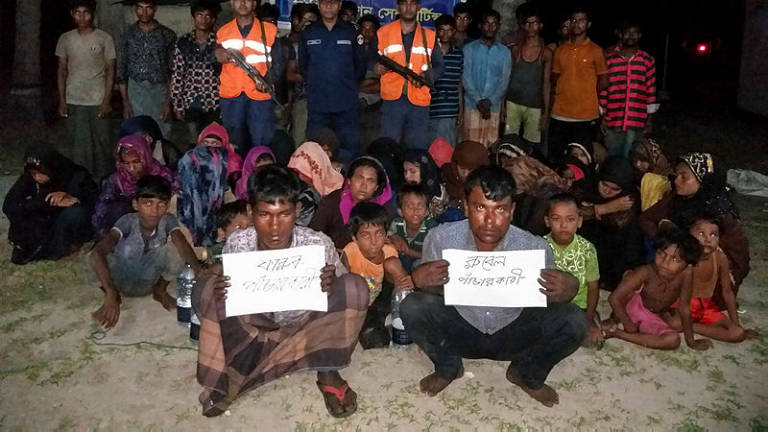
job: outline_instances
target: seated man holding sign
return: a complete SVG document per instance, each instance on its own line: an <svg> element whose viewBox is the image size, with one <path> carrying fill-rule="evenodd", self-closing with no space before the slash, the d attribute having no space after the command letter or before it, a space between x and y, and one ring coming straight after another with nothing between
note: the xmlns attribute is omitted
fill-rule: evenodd
<svg viewBox="0 0 768 432"><path fill-rule="evenodd" d="M406 297L399 309L408 333L435 365L435 372L421 379L420 386L422 392L434 396L463 374L462 358L486 358L511 362L505 377L547 407L558 403L558 394L544 382L551 369L580 346L587 332L587 322L583 312L569 301L577 294L578 282L572 275L556 270L552 251L544 239L510 225L515 207L512 197L515 189L514 178L501 167L479 167L469 175L464 186L467 220L440 225L429 232L424 242L422 264L413 271L412 278L417 291Z"/></svg>
<svg viewBox="0 0 768 432"><path fill-rule="evenodd" d="M317 370L317 382L329 413L335 417L346 417L357 410L356 394L339 375L338 370L349 364L368 306L369 293L365 282L358 276L347 273L330 238L311 229L295 225L298 198L301 188L298 178L289 170L276 166L262 167L250 177L248 184L249 207L254 226L236 231L229 236L223 251L223 266L214 266L201 278L193 295L193 305L201 323L197 377L204 390L200 398L205 416L221 415L239 395L289 373L302 370ZM313 305L322 291L328 295L315 310L297 310L289 305ZM299 253L304 248L318 248L325 254ZM314 268L299 261L316 261L322 258ZM277 297L287 306L274 305ZM243 257L250 261L241 265Z"/></svg>

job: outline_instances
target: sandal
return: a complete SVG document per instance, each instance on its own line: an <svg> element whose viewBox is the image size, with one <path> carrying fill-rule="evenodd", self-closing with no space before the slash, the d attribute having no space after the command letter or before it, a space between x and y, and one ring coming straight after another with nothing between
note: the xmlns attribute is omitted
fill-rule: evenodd
<svg viewBox="0 0 768 432"><path fill-rule="evenodd" d="M335 418L342 418L347 417L357 411L356 394L353 390L351 390L346 382L340 387L336 387L329 385L325 385L319 382L316 383L322 394L327 410L330 415ZM339 407L343 410L337 414L334 410L334 400L338 401ZM354 402L350 405L345 407L345 402L348 398L352 398Z"/></svg>

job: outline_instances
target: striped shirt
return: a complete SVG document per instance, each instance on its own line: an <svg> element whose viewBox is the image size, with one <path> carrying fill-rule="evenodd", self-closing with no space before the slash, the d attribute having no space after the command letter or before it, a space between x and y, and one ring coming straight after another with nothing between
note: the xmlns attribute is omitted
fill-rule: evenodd
<svg viewBox="0 0 768 432"><path fill-rule="evenodd" d="M659 108L656 97L655 59L645 51L639 50L629 58L622 57L620 53L621 47L617 45L606 53L606 61L608 69L609 87L600 94L600 105L603 111L606 127L624 130L628 128L644 129L649 113L655 113Z"/></svg>
<svg viewBox="0 0 768 432"><path fill-rule="evenodd" d="M430 118L448 118L457 117L459 112L459 87L462 77L464 60L463 51L452 44L447 54L443 54L444 68L442 75L435 83L435 90L432 91L432 95L430 107Z"/></svg>

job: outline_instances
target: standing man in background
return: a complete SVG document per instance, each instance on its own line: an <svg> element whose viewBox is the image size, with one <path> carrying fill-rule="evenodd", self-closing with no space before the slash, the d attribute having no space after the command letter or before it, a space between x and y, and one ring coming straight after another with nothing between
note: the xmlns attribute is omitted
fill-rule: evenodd
<svg viewBox="0 0 768 432"><path fill-rule="evenodd" d="M177 35L170 29L155 20L157 4L156 0L135 0L135 13L138 19L136 23L125 29L122 36L117 78L123 102L123 117L127 118L140 115L149 115L160 125L163 135L168 137L170 130L170 125L164 121L169 118L171 111L169 84L171 69L171 62Z"/></svg>
<svg viewBox="0 0 768 432"><path fill-rule="evenodd" d="M275 131L275 106L267 89L253 80L240 68L231 62L227 49L239 50L245 59L250 64L271 83L275 83L284 71L285 60L280 54L280 50L272 50L278 30L275 25L263 22L255 17L256 0L229 0L236 18L222 26L217 33L217 41L219 46L216 50L216 58L222 65L220 80L220 101L223 124L231 139L242 155L246 155L252 146L269 146Z"/></svg>
<svg viewBox="0 0 768 432"><path fill-rule="evenodd" d="M359 84L365 71L364 52L357 42L357 32L351 23L339 19L341 0L319 0L320 19L302 32L299 45L298 65L306 84L307 103L308 109L307 136L311 136L316 130L326 126L336 133L340 142L339 159L346 162L357 156L359 143L357 108L357 93Z"/></svg>
<svg viewBox="0 0 768 432"><path fill-rule="evenodd" d="M440 50L443 55L444 63L444 71L440 79L435 81L435 89L432 94L430 109L430 142L439 137L445 138L453 147L457 144L457 129L463 116L462 89L461 84L464 62L463 51L454 44L453 37L455 33L456 23L452 16L445 14L435 19L435 26Z"/></svg>
<svg viewBox="0 0 768 432"><path fill-rule="evenodd" d="M70 14L77 28L63 34L58 41L56 49L58 64L59 115L65 118L72 143L71 154L73 162L87 168L97 182L112 170L113 165L111 153L112 144L110 136L109 121L105 118L111 111L111 99L114 80L116 55L112 37L107 33L94 27L93 20L96 4L95 0L76 0L71 3Z"/></svg>

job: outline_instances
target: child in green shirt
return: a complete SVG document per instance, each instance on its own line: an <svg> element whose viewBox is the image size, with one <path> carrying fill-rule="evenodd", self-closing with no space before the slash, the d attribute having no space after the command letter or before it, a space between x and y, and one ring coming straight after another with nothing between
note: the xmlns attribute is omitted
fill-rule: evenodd
<svg viewBox="0 0 768 432"><path fill-rule="evenodd" d="M575 233L581 227L582 217L575 199L571 194L556 194L549 199L549 209L545 219L546 224L550 231L545 237L552 249L558 270L569 272L579 280L579 289L572 302L585 311L589 326L587 342L593 346L601 346L604 340L601 330L599 317L596 311L599 295L598 283L599 279L599 272L596 251L592 243Z"/></svg>

